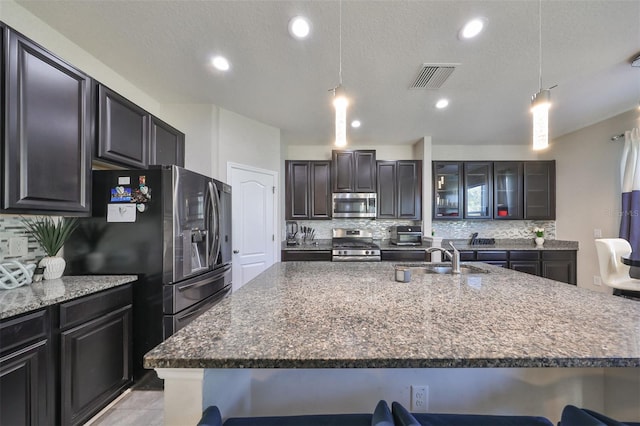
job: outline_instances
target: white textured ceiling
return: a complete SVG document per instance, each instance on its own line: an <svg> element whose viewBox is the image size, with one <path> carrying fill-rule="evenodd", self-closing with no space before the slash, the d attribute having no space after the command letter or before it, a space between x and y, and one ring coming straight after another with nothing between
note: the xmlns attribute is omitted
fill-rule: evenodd
<svg viewBox="0 0 640 426"><path fill-rule="evenodd" d="M339 6L338 1L55 1L21 0L17 2L93 55L161 103L211 103L281 129L283 142L294 144L327 144L333 140L333 114L329 89L338 84ZM530 96L538 90L538 1L361 1L343 0L342 5L343 84L351 101L348 118L362 120L361 129L347 129L350 145L403 144L431 135L435 144L530 144L531 137ZM640 68L632 68L629 61L640 52L640 0L542 1L543 87L558 85L552 92L551 137L557 137L635 107L640 97ZM436 90L409 90L422 63L455 63L460 64L443 86ZM288 20L297 14L305 15L312 21L312 37L302 42L287 35ZM467 20L480 15L488 19L486 29L476 40L459 41L456 33ZM213 54L224 54L232 64L231 71L225 74L213 70L208 61ZM433 105L440 96L451 100L447 110L436 110Z"/></svg>

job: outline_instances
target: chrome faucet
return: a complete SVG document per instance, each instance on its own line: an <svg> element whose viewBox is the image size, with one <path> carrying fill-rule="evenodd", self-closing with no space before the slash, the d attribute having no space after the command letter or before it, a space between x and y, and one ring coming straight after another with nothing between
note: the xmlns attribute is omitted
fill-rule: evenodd
<svg viewBox="0 0 640 426"><path fill-rule="evenodd" d="M446 250L446 249L439 247L432 247L427 249L425 253L431 253L435 251L440 251L450 259L452 264L452 273L456 274L461 273L460 268L460 253L458 249L454 245L452 242L448 242L452 249L452 252Z"/></svg>

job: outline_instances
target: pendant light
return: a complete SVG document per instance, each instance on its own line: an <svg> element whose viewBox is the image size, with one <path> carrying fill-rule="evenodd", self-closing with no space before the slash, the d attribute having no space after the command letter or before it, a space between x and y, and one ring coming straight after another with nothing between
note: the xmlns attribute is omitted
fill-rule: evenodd
<svg viewBox="0 0 640 426"><path fill-rule="evenodd" d="M343 147L347 145L346 134L346 111L348 103L342 83L342 38L341 34L342 26L342 1L340 0L339 5L339 82L338 86L332 89L334 96L333 104L335 109L335 146L339 147Z"/></svg>
<svg viewBox="0 0 640 426"><path fill-rule="evenodd" d="M550 100L550 89L542 89L542 28L541 23L542 15L542 0L539 3L539 91L532 96L531 107L531 111L533 114L533 150L540 150L548 147L548 112L551 105Z"/></svg>

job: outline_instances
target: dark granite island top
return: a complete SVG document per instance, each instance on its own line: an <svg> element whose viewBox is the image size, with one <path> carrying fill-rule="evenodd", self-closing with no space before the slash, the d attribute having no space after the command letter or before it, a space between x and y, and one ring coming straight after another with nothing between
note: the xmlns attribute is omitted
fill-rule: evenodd
<svg viewBox="0 0 640 426"><path fill-rule="evenodd" d="M395 282L392 263L288 262L274 265L146 355L146 368L350 368L501 367L640 367L640 303L579 288L544 278L477 263L490 273L463 275L443 275L414 273L410 283Z"/></svg>

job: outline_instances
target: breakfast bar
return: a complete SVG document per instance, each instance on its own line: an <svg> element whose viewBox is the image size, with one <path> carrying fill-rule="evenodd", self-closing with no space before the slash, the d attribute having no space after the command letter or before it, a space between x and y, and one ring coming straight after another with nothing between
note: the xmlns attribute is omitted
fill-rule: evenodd
<svg viewBox="0 0 640 426"><path fill-rule="evenodd" d="M395 282L393 263L286 262L276 264L147 354L144 363L165 379L165 424L197 420L204 406L216 404L228 415L283 414L281 410L294 407L293 412L353 411L371 404L352 395L396 399L408 393L403 386L425 380L443 392L434 394L434 406L455 409L457 404L439 400L446 395L454 398L462 385L461 410L522 410L525 415L533 407L550 411L536 413L557 418L562 406L579 396L581 401L601 404L606 388L619 380L628 391L611 403L635 411L640 397L640 303L586 290L570 285L485 264L473 263L483 271L452 275L428 273L424 264L411 264L412 274L410 283ZM490 408L478 399L483 392L495 392L496 385L501 390ZM288 404L274 397L279 391L287 393ZM517 395L527 401L511 408ZM303 383L314 383L312 391Z"/></svg>

